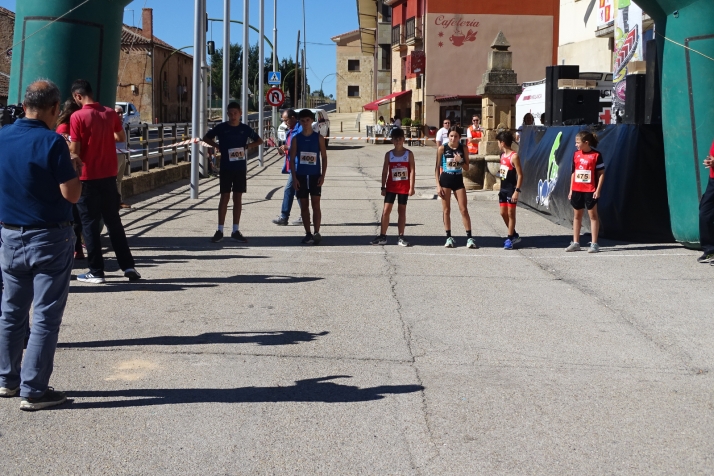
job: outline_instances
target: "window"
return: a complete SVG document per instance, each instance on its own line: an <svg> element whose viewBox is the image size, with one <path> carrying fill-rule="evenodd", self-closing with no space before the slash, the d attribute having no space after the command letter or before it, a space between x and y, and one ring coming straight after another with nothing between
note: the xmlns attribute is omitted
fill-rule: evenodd
<svg viewBox="0 0 714 476"><path fill-rule="evenodd" d="M391 23L392 11L392 7L384 4L385 3L381 3L382 22L389 23Z"/></svg>
<svg viewBox="0 0 714 476"><path fill-rule="evenodd" d="M381 53L381 64L380 70L391 70L391 55L392 54L391 50L390 45L380 45Z"/></svg>
<svg viewBox="0 0 714 476"><path fill-rule="evenodd" d="M348 60L348 71L360 71L360 60Z"/></svg>
<svg viewBox="0 0 714 476"><path fill-rule="evenodd" d="M422 77L420 74L416 79L416 89L422 89Z"/></svg>
<svg viewBox="0 0 714 476"><path fill-rule="evenodd" d="M359 97L360 95L359 90L359 86L348 86L348 97Z"/></svg>

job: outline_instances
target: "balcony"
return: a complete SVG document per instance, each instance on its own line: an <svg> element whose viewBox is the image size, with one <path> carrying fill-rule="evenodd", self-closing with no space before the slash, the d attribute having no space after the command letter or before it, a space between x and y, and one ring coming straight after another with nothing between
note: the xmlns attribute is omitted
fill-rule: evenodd
<svg viewBox="0 0 714 476"><path fill-rule="evenodd" d="M422 29L421 22L417 22L416 17L412 17L407 20L405 26L405 43L410 46L420 45L422 41Z"/></svg>
<svg viewBox="0 0 714 476"><path fill-rule="evenodd" d="M397 51L404 49L408 46L406 45L404 37L404 33L401 25L397 25L392 28L391 40L392 50Z"/></svg>

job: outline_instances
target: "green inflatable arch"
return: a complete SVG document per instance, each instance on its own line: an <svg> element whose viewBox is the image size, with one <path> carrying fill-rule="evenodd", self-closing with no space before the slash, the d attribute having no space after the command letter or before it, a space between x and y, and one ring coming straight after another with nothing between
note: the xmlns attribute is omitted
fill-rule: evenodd
<svg viewBox="0 0 714 476"><path fill-rule="evenodd" d="M708 171L702 164L714 139L714 59L714 0L636 0L637 4L655 20L658 49L661 54L662 106L668 193L673 233L676 239L684 244L695 245L699 243L698 212L698 202L708 182Z"/></svg>
<svg viewBox="0 0 714 476"><path fill-rule="evenodd" d="M86 2L78 0L20 0L17 4L11 74L8 103L21 103L26 86L38 78L47 78L53 81L60 87L63 98L69 97L69 89L73 80L80 78L89 80L93 87L96 100L103 104L112 106L115 102L124 7L132 0L93 0Z"/></svg>

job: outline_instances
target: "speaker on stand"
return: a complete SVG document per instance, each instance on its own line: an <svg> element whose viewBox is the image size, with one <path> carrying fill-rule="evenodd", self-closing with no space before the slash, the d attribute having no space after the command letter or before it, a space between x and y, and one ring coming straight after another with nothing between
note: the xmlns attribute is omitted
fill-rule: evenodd
<svg viewBox="0 0 714 476"><path fill-rule="evenodd" d="M623 120L623 124L644 124L645 120L645 106L646 74L632 74L626 76L626 87L625 108Z"/></svg>
<svg viewBox="0 0 714 476"><path fill-rule="evenodd" d="M558 81L561 79L579 79L579 65L555 65L555 66L546 66L546 81L545 104L545 125L549 126L553 125L553 105L555 95L558 90Z"/></svg>

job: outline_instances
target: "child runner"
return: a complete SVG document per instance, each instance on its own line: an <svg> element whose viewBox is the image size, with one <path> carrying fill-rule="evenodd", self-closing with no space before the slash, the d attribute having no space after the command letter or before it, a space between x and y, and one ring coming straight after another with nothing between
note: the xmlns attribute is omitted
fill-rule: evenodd
<svg viewBox="0 0 714 476"><path fill-rule="evenodd" d="M203 140L212 147L219 149L221 153L219 177L220 198L218 212L218 227L211 241L216 242L222 241L224 235L223 230L229 202L233 191L233 225L231 238L243 243L248 242L239 231L239 227L242 205L242 195L247 191L247 168L246 161L249 149L256 148L263 142L259 135L255 132L248 125L241 123L241 106L236 102L230 102L227 107L227 113L229 121L220 123L206 133ZM249 145L248 139L253 140ZM213 140L217 138L218 144Z"/></svg>
<svg viewBox="0 0 714 476"><path fill-rule="evenodd" d="M502 131L497 134L497 141L502 152L500 160L500 166L501 188L498 195L499 201L500 213L508 229L508 236L504 243L504 249L509 250L513 249L514 245L522 241L515 229L516 223L516 209L519 196L521 191L520 186L523 180L523 174L519 156L516 152L511 149L514 139L513 134L509 131Z"/></svg>
<svg viewBox="0 0 714 476"><path fill-rule="evenodd" d="M318 133L313 132L312 124L315 119L313 112L308 109L302 109L297 115L303 131L293 138L290 149L290 159L295 166L290 168L293 175L293 185L296 191L296 197L299 201L301 208L302 219L306 234L301 243L318 245L322 238L320 234L321 214L320 206L321 188L323 184L327 166L326 148L324 138ZM310 200L312 204L315 234L311 234L310 225Z"/></svg>
<svg viewBox="0 0 714 476"><path fill-rule="evenodd" d="M451 235L450 206L451 193L453 192L459 206L467 237L467 248L479 248L472 237L470 217L467 208L467 198L463 180L462 171L469 171L469 159L468 150L460 143L461 133L460 129L455 126L450 128L447 142L437 148L435 173L438 195L442 198L443 220L447 238L445 247L450 248L455 247L455 241Z"/></svg>
<svg viewBox="0 0 714 476"><path fill-rule="evenodd" d="M598 238L599 228L599 219L597 209L597 203L600 196L604 178L605 166L602 156L595 148L598 143L597 135L587 131L581 131L576 136L576 150L573 160L573 172L571 176L571 184L569 198L574 209L573 240L566 249L567 252L580 251L580 232L585 208L587 208L591 224L591 232L592 240L588 252L593 253L599 252Z"/></svg>
<svg viewBox="0 0 714 476"><path fill-rule="evenodd" d="M392 135L392 141L395 147L385 155L383 168L381 194L385 196L380 235L370 242L373 245L387 245L386 233L389 225L390 215L396 198L398 202L398 245L406 247L411 245L404 237L406 218L406 208L408 197L415 194L415 160L412 152L404 147L405 135L403 129L396 129Z"/></svg>

